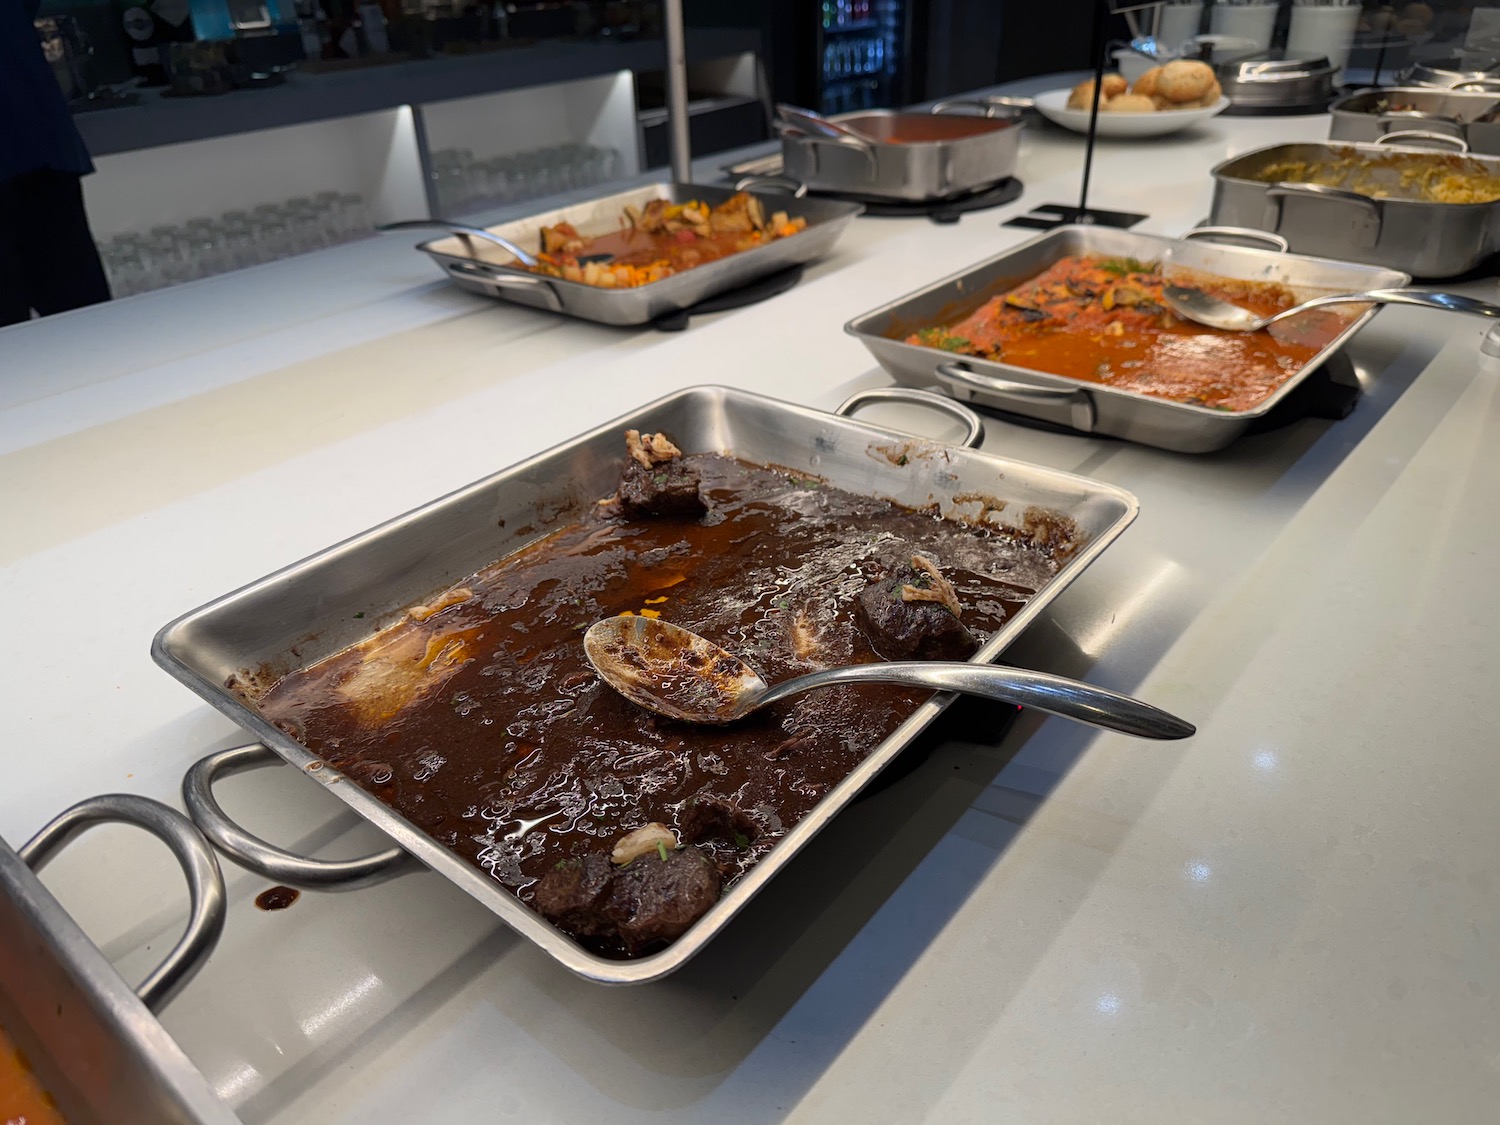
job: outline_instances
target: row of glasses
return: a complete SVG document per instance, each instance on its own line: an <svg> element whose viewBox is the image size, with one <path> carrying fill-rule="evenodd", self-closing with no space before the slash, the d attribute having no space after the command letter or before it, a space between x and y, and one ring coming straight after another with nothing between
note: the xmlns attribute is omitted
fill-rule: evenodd
<svg viewBox="0 0 1500 1125"><path fill-rule="evenodd" d="M159 224L146 230L120 233L100 244L99 251L114 294L118 297L156 289L280 259L349 241L371 231L371 217L363 195L329 191L243 209L232 209L214 217L197 217L178 224Z"/></svg>
<svg viewBox="0 0 1500 1125"><path fill-rule="evenodd" d="M623 160L618 149L572 143L477 159L471 149L455 148L435 150L431 166L440 213L447 215L536 199L611 182L623 175Z"/></svg>

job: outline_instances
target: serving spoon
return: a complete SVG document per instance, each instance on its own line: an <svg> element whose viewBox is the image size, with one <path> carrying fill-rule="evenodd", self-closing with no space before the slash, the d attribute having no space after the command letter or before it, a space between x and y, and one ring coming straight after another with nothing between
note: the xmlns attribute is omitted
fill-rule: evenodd
<svg viewBox="0 0 1500 1125"><path fill-rule="evenodd" d="M1033 708L1106 729L1151 739L1181 739L1195 734L1195 726L1156 707L1105 689L1045 673L975 663L923 661L852 665L804 675L770 686L754 669L728 651L696 633L658 619L625 614L594 623L583 636L588 661L607 684L636 705L671 718L694 723L720 725L737 721L772 703L804 692L838 684L885 683L966 694Z"/></svg>
<svg viewBox="0 0 1500 1125"><path fill-rule="evenodd" d="M1500 319L1500 305L1445 292L1413 288L1392 288L1322 296L1308 300L1270 316L1262 316L1196 288L1167 284L1163 288L1163 298L1168 306L1181 317L1207 326L1231 331L1252 332L1314 308L1332 305L1354 303L1404 304Z"/></svg>

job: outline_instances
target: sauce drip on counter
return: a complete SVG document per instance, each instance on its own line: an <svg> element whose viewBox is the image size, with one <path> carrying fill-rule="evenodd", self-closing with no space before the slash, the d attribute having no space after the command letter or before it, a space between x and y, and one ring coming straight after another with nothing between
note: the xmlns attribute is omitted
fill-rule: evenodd
<svg viewBox="0 0 1500 1125"><path fill-rule="evenodd" d="M907 342L1180 402L1231 411L1249 410L1265 400L1334 340L1364 308L1355 305L1309 311L1255 333L1224 332L1181 319L1167 309L1162 298L1162 276L1154 264L1090 256L1062 259L1028 282L993 297L971 315L950 325L923 329L907 337ZM1290 307L1300 299L1284 286L1174 271L1173 278L1265 316Z"/></svg>
<svg viewBox="0 0 1500 1125"><path fill-rule="evenodd" d="M429 607L358 645L284 678L253 704L276 725L526 902L536 881L564 859L602 851L627 832L653 821L672 825L695 796L721 797L749 815L757 830L732 841L701 843L729 883L753 865L931 693L884 686L829 689L795 697L730 728L699 727L652 716L603 685L585 659L582 633L592 622L624 612L658 616L701 633L750 662L771 682L824 667L879 659L854 623L853 599L868 584L918 551L938 564L957 590L967 624L985 636L1014 614L1058 569L1054 552L1068 551L1066 518L1040 513L1036 541L847 493L826 484L714 455L688 456L710 511L700 518L627 518L610 503L431 599Z"/></svg>
<svg viewBox="0 0 1500 1125"><path fill-rule="evenodd" d="M300 891L294 888L283 886L274 886L260 893L254 900L256 907L264 911L277 911L286 909L295 903L300 896Z"/></svg>
<svg viewBox="0 0 1500 1125"><path fill-rule="evenodd" d="M51 1096L43 1089L23 1055L1 1027L0 1030L0 1125L66 1125Z"/></svg>

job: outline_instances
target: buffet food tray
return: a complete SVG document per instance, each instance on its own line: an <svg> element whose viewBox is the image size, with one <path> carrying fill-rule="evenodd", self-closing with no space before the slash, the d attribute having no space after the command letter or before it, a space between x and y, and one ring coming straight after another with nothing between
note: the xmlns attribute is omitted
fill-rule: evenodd
<svg viewBox="0 0 1500 1125"><path fill-rule="evenodd" d="M938 696L920 705L684 934L663 951L633 960L615 960L590 952L523 904L511 891L470 864L278 729L225 685L251 669L264 683L356 644L401 618L405 608L561 527L618 487L625 429L665 432L687 454L713 452L824 479L843 490L1019 530L1042 509L1068 517L1077 533L1056 574L977 651L974 661L991 662L1124 530L1138 512L1134 497L1117 487L961 447L933 442L730 388L698 386L670 395L207 604L161 629L151 649L156 662L290 763L321 784L424 863L454 882L569 969L595 981L622 985L657 979L677 969L704 946L730 919L947 706L952 697ZM204 823L210 838L224 848L224 834ZM200 775L188 789L211 782Z"/></svg>
<svg viewBox="0 0 1500 1125"><path fill-rule="evenodd" d="M222 928L225 910L222 877L209 844L180 813L143 797L116 794L87 799L52 821L17 853L0 839L0 1026L20 1047L44 1089L54 1097L70 1124L233 1125L239 1121L156 1019L146 1001L136 995L33 872L76 831L102 821L126 821L158 834L177 854L193 884L194 910L188 933L141 991L155 1006L163 1005L206 959Z"/></svg>
<svg viewBox="0 0 1500 1125"><path fill-rule="evenodd" d="M858 203L755 192L770 214L779 210L808 223L802 231L638 287L609 289L534 273L516 264L515 259L500 247L451 236L418 244L452 280L465 289L504 301L616 326L642 325L668 314L683 311L709 298L737 289L768 275L824 257L862 207ZM619 230L627 205L641 209L651 200L664 199L676 204L698 199L714 208L737 193L732 188L695 184L652 184L486 228L526 248L539 247L542 228L568 222L587 237Z"/></svg>
<svg viewBox="0 0 1500 1125"><path fill-rule="evenodd" d="M1231 158L1213 168L1214 191L1209 223L1266 230L1284 237L1292 251L1387 267L1419 278L1446 278L1469 272L1500 248L1500 202L1436 202L1401 196L1410 189L1401 177L1400 160L1448 159L1481 175L1500 176L1500 157L1442 154L1428 148L1383 144L1339 143L1281 143ZM1388 195L1380 198L1317 183L1273 182L1259 177L1269 165L1291 161L1312 164L1341 162L1354 169L1354 174L1379 178ZM1399 132L1383 137L1398 140Z"/></svg>
<svg viewBox="0 0 1500 1125"><path fill-rule="evenodd" d="M1000 182L1016 174L1022 125L1016 110L999 120L988 115L993 108L977 102L949 101L927 113L884 109L864 110L833 116L832 120L860 132L861 136L819 137L788 124L781 127L782 175L814 191L917 203L943 200ZM924 129L934 135L930 139L900 142L889 139ZM974 105L984 114L939 112L945 106Z"/></svg>
<svg viewBox="0 0 1500 1125"><path fill-rule="evenodd" d="M904 342L918 328L958 321L997 293L1032 278L1066 256L1099 255L1157 261L1169 250L1181 252L1186 243L1160 236L1089 226L1074 226L1054 230L852 320L845 326L901 384L917 387L941 386L956 398L1091 434L1110 436L1180 452L1197 453L1223 449L1285 398L1375 314L1374 307L1355 320L1297 373L1254 409L1234 412L1187 404L999 362ZM1284 284L1296 291L1356 291L1402 285L1410 279L1403 273L1351 263L1196 241L1192 242L1192 268L1227 277Z"/></svg>
<svg viewBox="0 0 1500 1125"><path fill-rule="evenodd" d="M1477 120L1500 109L1500 91L1492 92L1435 89L1430 87L1412 86L1359 90L1341 97L1329 107L1331 141L1375 142L1388 133L1415 130L1447 134L1464 139L1473 153L1500 156L1500 120ZM1391 109L1392 105L1412 107L1408 109Z"/></svg>

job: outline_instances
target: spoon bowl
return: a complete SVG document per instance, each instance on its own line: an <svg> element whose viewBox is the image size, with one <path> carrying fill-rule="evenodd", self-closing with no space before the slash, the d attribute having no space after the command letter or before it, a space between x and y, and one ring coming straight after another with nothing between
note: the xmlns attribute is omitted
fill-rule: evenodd
<svg viewBox="0 0 1500 1125"><path fill-rule="evenodd" d="M1341 304L1403 304L1500 319L1500 306L1455 294L1416 288L1396 288L1327 295L1308 300L1270 316L1262 316L1197 288L1168 283L1163 286L1163 300L1180 317L1206 326L1230 331L1253 332L1315 308Z"/></svg>
<svg viewBox="0 0 1500 1125"><path fill-rule="evenodd" d="M748 664L703 636L658 619L624 615L594 623L584 635L586 657L605 683L641 708L686 722L719 725L735 722L766 706L796 694L838 684L886 683L973 695L1037 709L1088 724L1145 738L1180 739L1196 733L1193 725L1151 705L1102 688L1048 674L976 663L927 661L860 664L803 675L771 686Z"/></svg>

